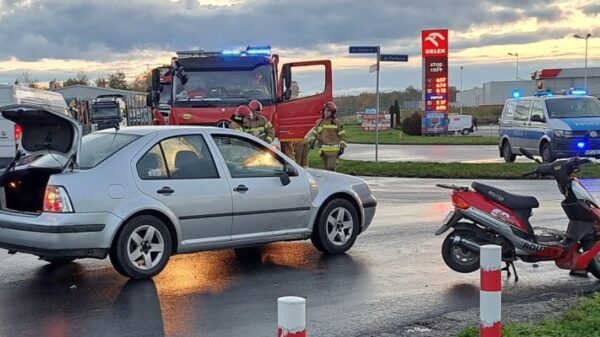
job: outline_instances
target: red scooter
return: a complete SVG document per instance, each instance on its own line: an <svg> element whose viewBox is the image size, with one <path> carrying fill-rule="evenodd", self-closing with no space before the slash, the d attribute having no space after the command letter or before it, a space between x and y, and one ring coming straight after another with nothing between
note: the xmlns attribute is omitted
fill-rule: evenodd
<svg viewBox="0 0 600 337"><path fill-rule="evenodd" d="M579 181L575 175L583 164L591 163L589 159L572 158L559 160L544 165L525 149L519 149L525 156L535 161L540 165L535 170L524 175L553 176L564 198L561 205L569 220L567 231L561 231L540 227L532 227L529 221L533 208L540 207L536 197L512 194L500 189L476 182L472 183L471 188L440 184L435 186L452 189L451 199L455 209L448 214L442 225L434 234L440 235L452 228L452 232L447 235L442 246L442 255L445 262L452 270L463 273L475 272L479 267L479 247L486 244L494 244L502 247L502 257L510 277L509 265L513 267L516 281L518 278L513 262L519 259L526 262L554 261L559 268L571 270L575 274L590 272L600 280L600 209L598 203Z"/></svg>

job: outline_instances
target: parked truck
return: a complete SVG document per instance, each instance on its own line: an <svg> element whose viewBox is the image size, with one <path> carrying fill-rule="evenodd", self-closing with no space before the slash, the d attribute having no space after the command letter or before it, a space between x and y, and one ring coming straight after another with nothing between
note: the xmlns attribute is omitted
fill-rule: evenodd
<svg viewBox="0 0 600 337"><path fill-rule="evenodd" d="M90 121L93 130L99 130L117 127L124 127L128 125L128 112L127 105L124 95L112 94L110 95L98 95L92 102L90 116Z"/></svg>
<svg viewBox="0 0 600 337"><path fill-rule="evenodd" d="M303 140L321 116L320 110L324 103L332 100L332 69L330 60L307 61L279 64L279 55L271 53L270 47L249 47L244 50L229 50L213 52L199 50L177 52L177 58L173 59L171 70L172 83L170 92L165 92L165 86L154 79L148 102L155 105L165 101L170 104L169 125L209 125L223 127L228 127L231 122L231 117L238 106L246 104L255 98L263 104L263 115L273 123L278 140L285 151L285 143ZM293 81L298 85L292 86Z"/></svg>

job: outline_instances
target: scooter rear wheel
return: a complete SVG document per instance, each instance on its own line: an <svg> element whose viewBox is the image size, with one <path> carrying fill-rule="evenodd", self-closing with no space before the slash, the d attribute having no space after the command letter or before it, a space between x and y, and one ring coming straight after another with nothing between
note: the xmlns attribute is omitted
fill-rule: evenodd
<svg viewBox="0 0 600 337"><path fill-rule="evenodd" d="M454 271L461 273L469 273L477 271L480 267L479 254L464 248L458 246L453 243L453 238L457 235L462 238L466 238L476 240L475 236L471 232L467 231L456 230L446 236L442 245L442 256L447 266Z"/></svg>
<svg viewBox="0 0 600 337"><path fill-rule="evenodd" d="M592 274L592 275L598 279L600 279L600 254L597 254L592 260L588 266L586 270ZM591 241L589 242L584 242L583 247L585 252L586 251L590 249L594 246L595 242Z"/></svg>

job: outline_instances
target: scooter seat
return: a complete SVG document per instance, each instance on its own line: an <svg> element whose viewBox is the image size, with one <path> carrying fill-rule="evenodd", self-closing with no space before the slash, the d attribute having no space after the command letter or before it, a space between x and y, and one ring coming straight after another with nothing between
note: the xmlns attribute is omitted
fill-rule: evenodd
<svg viewBox="0 0 600 337"><path fill-rule="evenodd" d="M539 207L539 202L535 197L529 196L525 196L509 193L503 190L487 185L476 182L472 182L472 188L476 191L482 194L488 198L505 206L511 209L528 209L535 208Z"/></svg>

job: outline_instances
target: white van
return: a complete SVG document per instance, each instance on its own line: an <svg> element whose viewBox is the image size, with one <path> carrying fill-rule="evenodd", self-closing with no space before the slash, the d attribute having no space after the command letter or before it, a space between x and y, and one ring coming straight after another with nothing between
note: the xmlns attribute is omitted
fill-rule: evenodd
<svg viewBox="0 0 600 337"><path fill-rule="evenodd" d="M30 104L43 106L53 111L69 115L68 108L62 94L56 92L8 84L0 84L0 107L15 104ZM0 114L0 168L7 166L14 157L21 134L21 130L19 126L12 122L5 119Z"/></svg>
<svg viewBox="0 0 600 337"><path fill-rule="evenodd" d="M448 133L459 132L463 135L467 135L473 131L472 115L449 115L448 118L449 119L448 126Z"/></svg>

